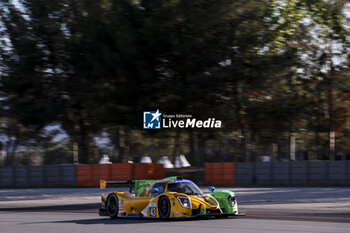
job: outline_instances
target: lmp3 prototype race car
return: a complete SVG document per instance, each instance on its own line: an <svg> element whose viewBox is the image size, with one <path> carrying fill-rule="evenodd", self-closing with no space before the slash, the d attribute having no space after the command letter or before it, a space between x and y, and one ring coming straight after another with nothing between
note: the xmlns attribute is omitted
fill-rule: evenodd
<svg viewBox="0 0 350 233"><path fill-rule="evenodd" d="M171 177L161 180L140 180L118 181L100 181L100 188L103 189L109 184L114 185L119 185L126 184L130 185L129 192L113 192L102 195L102 205L99 211L99 216L108 216L111 218L131 218L158 218L162 219L194 217L205 217L209 216L222 217L238 215L238 210L236 198L234 192L226 190L214 192L215 187L209 187L211 194L204 194L199 187L190 180L182 179L182 177ZM133 186L135 189L135 194L132 194Z"/></svg>

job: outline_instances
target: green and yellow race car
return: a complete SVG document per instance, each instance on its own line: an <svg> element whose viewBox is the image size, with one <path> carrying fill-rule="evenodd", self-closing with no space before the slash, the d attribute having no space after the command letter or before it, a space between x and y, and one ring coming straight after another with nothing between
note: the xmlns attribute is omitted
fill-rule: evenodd
<svg viewBox="0 0 350 233"><path fill-rule="evenodd" d="M177 177L170 177L162 180L108 181L100 180L100 189L106 188L107 184L117 184L115 185L127 184L131 186L129 192L113 192L102 195L102 205L99 211L99 216L108 216L112 218L131 218L157 218L164 219L194 217L205 217L209 216L222 217L238 215L238 210L236 198L234 192L228 190L215 192L215 187L209 187L211 194L204 194L198 186L191 181ZM131 193L133 188L135 188L135 194Z"/></svg>

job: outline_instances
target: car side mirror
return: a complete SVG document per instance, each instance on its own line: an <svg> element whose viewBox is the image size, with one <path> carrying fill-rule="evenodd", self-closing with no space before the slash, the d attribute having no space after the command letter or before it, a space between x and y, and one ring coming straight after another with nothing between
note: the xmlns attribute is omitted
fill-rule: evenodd
<svg viewBox="0 0 350 233"><path fill-rule="evenodd" d="M150 191L150 193L155 194L153 193L158 193L158 188L151 188Z"/></svg>
<svg viewBox="0 0 350 233"><path fill-rule="evenodd" d="M214 186L211 186L208 188L210 192L214 192L215 188Z"/></svg>

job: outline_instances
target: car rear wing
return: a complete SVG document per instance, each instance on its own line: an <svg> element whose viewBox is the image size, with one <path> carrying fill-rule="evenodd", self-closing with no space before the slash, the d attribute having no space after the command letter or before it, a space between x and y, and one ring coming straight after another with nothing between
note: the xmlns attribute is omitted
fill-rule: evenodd
<svg viewBox="0 0 350 233"><path fill-rule="evenodd" d="M160 180L136 180L118 181L110 181L100 180L100 189L104 189L108 186L129 186L129 191L131 194L133 189L135 186L135 196L140 196L141 193L148 188L149 185L159 181Z"/></svg>
<svg viewBox="0 0 350 233"><path fill-rule="evenodd" d="M132 188L134 187L135 182L134 180L120 181L110 181L100 180L100 189L105 189L107 186L108 185L116 186L127 185L129 186L129 190L130 194L132 192Z"/></svg>
<svg viewBox="0 0 350 233"><path fill-rule="evenodd" d="M132 190L134 186L135 188L135 196L140 196L142 192L144 192L150 185L159 181L161 180L137 180L117 181L110 181L100 180L100 189L104 189L108 186L106 185L117 186L123 186L128 185L129 187L129 192L132 193ZM184 178L177 176L171 176L173 177L168 177L163 180L181 180Z"/></svg>

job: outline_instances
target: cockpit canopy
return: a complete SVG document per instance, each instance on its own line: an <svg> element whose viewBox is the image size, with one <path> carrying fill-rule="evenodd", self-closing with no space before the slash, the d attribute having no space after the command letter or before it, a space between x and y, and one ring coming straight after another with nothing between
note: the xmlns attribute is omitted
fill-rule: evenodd
<svg viewBox="0 0 350 233"><path fill-rule="evenodd" d="M157 193L153 194L150 195L155 196L156 196L165 192L172 192L181 193L189 195L203 195L203 193L199 187L191 181L187 180L174 180L176 181L166 182L159 182L155 183L152 187L152 189L157 189Z"/></svg>
<svg viewBox="0 0 350 233"><path fill-rule="evenodd" d="M203 195L203 193L199 187L195 184L193 182L187 181L181 181L183 182L168 183L168 187L167 191L169 192L173 192L182 193L189 195Z"/></svg>

